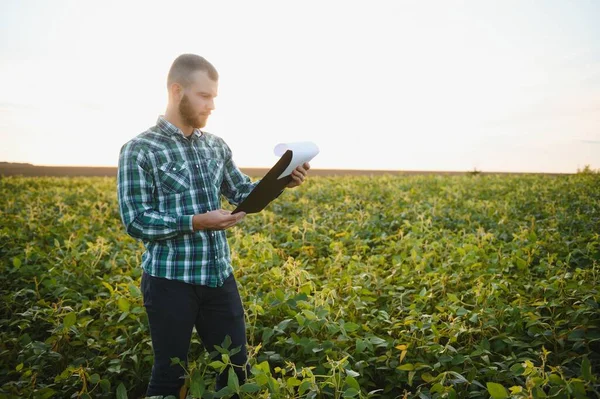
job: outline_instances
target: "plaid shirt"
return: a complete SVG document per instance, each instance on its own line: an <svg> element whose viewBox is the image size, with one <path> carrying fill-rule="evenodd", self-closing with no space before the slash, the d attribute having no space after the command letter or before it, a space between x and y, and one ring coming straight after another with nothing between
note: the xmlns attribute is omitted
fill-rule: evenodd
<svg viewBox="0 0 600 399"><path fill-rule="evenodd" d="M142 267L149 275L212 287L221 286L232 271L230 250L224 230L207 230L193 231L192 216L221 208L221 193L233 205L239 204L254 188L258 182L254 183L235 166L231 151L222 138L197 130L187 139L180 130L161 116L156 125L125 144L120 151L117 186L120 214L128 234L143 241L146 249L142 258Z"/></svg>

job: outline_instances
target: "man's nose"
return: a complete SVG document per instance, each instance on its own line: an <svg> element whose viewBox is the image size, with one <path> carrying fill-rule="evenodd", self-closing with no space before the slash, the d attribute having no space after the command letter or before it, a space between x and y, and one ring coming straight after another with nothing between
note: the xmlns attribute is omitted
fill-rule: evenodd
<svg viewBox="0 0 600 399"><path fill-rule="evenodd" d="M211 111L214 110L215 110L215 104L214 99L210 99L207 105L207 106Z"/></svg>

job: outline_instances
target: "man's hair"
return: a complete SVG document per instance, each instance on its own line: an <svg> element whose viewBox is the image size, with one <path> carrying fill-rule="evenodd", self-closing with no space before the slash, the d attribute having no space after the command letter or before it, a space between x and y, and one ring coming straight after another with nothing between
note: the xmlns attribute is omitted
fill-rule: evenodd
<svg viewBox="0 0 600 399"><path fill-rule="evenodd" d="M191 82L191 74L197 71L205 71L211 80L216 81L218 80L218 73L214 66L203 57L193 54L182 54L175 59L169 71L167 82L167 87L170 87L174 83L178 83L187 88Z"/></svg>

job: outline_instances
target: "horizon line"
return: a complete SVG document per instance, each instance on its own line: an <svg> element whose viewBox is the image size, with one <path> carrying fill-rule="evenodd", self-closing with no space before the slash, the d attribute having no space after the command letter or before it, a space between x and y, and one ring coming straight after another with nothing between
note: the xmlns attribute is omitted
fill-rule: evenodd
<svg viewBox="0 0 600 399"><path fill-rule="evenodd" d="M315 168L311 167L310 171L318 175L331 174L337 172L352 174L366 174L370 173L377 174L477 174L531 174L554 175L570 175L575 174L578 172L552 172L530 171L508 171L490 170L488 171L476 168L465 170L448 170L406 169L374 169L364 168L360 169L354 168ZM15 169L24 169L32 172L36 169L56 170L57 169L72 169L70 170L82 169L89 172L94 169L101 169L115 173L119 166L65 165L40 165L22 162L14 162L0 161L0 175L7 171L11 170L18 173ZM256 172L265 171L265 173L272 168L266 167L252 167L238 166L240 170ZM33 176L36 174L27 174Z"/></svg>

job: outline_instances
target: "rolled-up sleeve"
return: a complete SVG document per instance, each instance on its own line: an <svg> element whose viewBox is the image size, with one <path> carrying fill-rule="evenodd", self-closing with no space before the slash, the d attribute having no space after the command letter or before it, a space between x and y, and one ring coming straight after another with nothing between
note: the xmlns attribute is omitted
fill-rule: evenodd
<svg viewBox="0 0 600 399"><path fill-rule="evenodd" d="M128 234L132 237L146 241L151 241L169 239L181 234L193 233L192 215L176 215L155 211L154 206L154 191L156 187L149 163L142 149L133 142L129 142L121 148L117 178L117 190L120 214Z"/></svg>

